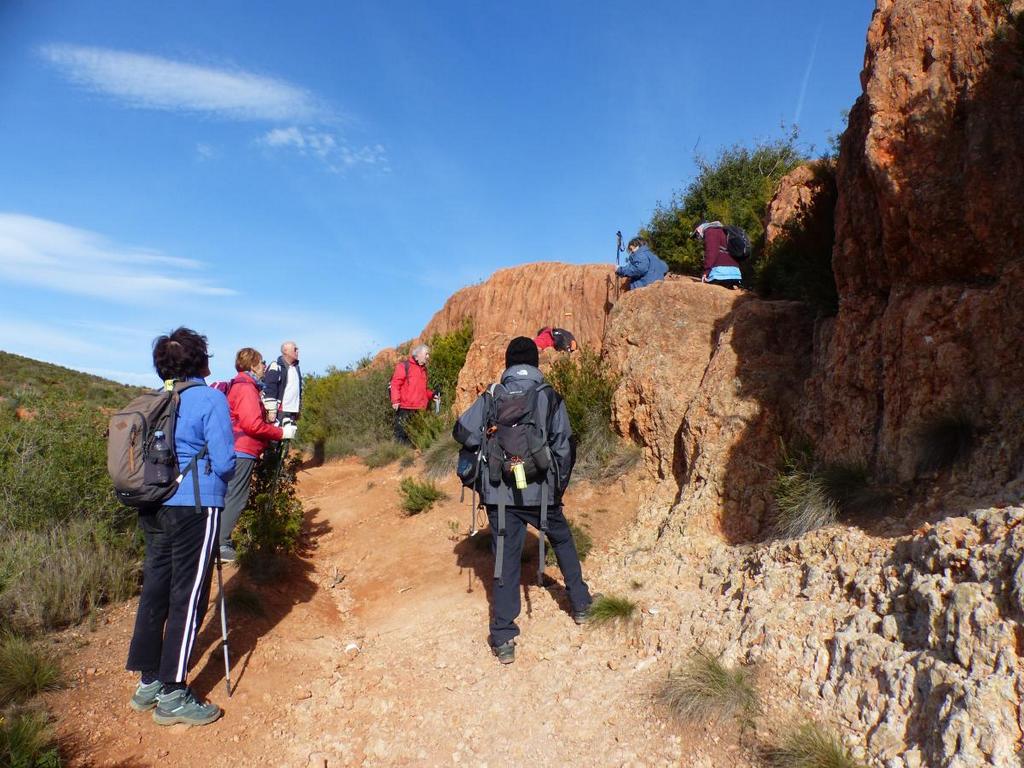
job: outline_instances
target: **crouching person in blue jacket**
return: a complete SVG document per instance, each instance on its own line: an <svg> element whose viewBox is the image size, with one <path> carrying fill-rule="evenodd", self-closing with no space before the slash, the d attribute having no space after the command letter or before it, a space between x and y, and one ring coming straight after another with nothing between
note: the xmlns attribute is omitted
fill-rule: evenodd
<svg viewBox="0 0 1024 768"><path fill-rule="evenodd" d="M471 452L482 448L487 462L477 481L489 518L495 564L489 643L501 664L513 663L519 629L515 621L521 610L520 592L521 554L528 524L538 529L541 543L537 579L543 583L545 535L551 543L568 592L573 618L578 625L587 621L592 598L583 577L579 557L560 503L573 469L572 433L563 399L547 384L538 368L538 348L529 337L513 338L506 351L506 368L499 383L484 392L456 423L452 436Z"/></svg>
<svg viewBox="0 0 1024 768"><path fill-rule="evenodd" d="M198 384L181 391L174 441L179 466L183 471L197 455L201 456L173 495L161 507L140 512L139 521L146 541L142 591L126 667L141 674L129 706L140 712L152 709L154 721L162 725L202 725L214 722L223 712L216 704L200 702L186 684L190 655L207 607L211 576L227 482L235 471L234 440L226 397L218 390L205 386L204 378L210 373L206 338L187 328L180 328L154 341L153 364L165 386L179 380Z"/></svg>
<svg viewBox="0 0 1024 768"><path fill-rule="evenodd" d="M616 275L629 278L629 290L634 290L664 279L669 270L667 264L654 253L643 238L635 237L629 243L627 248L628 254L625 263L616 269Z"/></svg>

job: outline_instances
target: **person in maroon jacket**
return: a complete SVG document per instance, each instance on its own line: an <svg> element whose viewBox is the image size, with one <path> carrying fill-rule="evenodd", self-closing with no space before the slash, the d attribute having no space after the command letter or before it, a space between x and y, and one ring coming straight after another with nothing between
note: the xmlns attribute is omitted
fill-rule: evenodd
<svg viewBox="0 0 1024 768"><path fill-rule="evenodd" d="M728 250L728 236L722 223L718 221L700 223L695 229L692 235L703 241L704 253L704 267L702 281L731 289L742 287L742 276L739 263L733 259Z"/></svg>
<svg viewBox="0 0 1024 768"><path fill-rule="evenodd" d="M221 561L230 562L237 558L230 536L248 500L254 466L271 441L290 440L295 436L296 427L293 423L280 427L268 422L267 414L260 396L262 385L261 380L267 366L260 353L252 348L243 348L237 353L235 366L238 373L229 384L227 396L235 442L236 471L227 488L224 510L221 518L219 542Z"/></svg>
<svg viewBox="0 0 1024 768"><path fill-rule="evenodd" d="M406 423L413 413L425 410L436 395L428 386L427 363L431 354L428 345L420 344L413 348L409 358L397 364L390 382L390 397L395 416L394 434L397 441L406 444L410 443L406 430Z"/></svg>

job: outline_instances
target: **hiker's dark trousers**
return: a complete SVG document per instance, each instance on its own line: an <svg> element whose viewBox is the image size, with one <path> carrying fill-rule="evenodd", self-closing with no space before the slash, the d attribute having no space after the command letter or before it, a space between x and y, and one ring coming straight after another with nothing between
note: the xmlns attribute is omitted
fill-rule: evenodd
<svg viewBox="0 0 1024 768"><path fill-rule="evenodd" d="M493 583L492 608L490 626L490 642L492 646L500 645L519 635L519 629L515 621L521 610L521 558L528 524L539 530L540 522L540 507L508 507L506 509L505 539L501 580L495 579ZM590 591L583 579L579 556L561 505L548 509L548 538L563 576L573 612L586 609L591 603ZM487 510L492 536L492 555L495 551L497 542L497 506L488 505Z"/></svg>
<svg viewBox="0 0 1024 768"><path fill-rule="evenodd" d="M409 419L418 411L414 409L399 408L395 411L394 434L396 441L405 444L412 444L406 431L406 426Z"/></svg>
<svg viewBox="0 0 1024 768"><path fill-rule="evenodd" d="M146 544L142 590L126 669L150 674L157 673L160 681L167 683L182 683L186 680L189 658L207 607L214 551L218 539L220 508L208 507L198 513L194 506L162 506L154 513L140 514L139 518Z"/></svg>
<svg viewBox="0 0 1024 768"><path fill-rule="evenodd" d="M219 546L223 547L231 545L230 538L239 518L246 506L250 493L252 476L256 459L236 455L235 464L235 473L229 481L225 499L225 505L220 522Z"/></svg>

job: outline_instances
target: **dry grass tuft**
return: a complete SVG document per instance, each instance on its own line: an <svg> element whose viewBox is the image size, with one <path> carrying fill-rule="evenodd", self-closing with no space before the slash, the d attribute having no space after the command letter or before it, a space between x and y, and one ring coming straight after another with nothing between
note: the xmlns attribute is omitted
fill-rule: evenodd
<svg viewBox="0 0 1024 768"><path fill-rule="evenodd" d="M23 704L42 692L60 688L63 683L63 676L59 664L54 656L29 640L13 635L6 635L0 639L0 706L11 704Z"/></svg>
<svg viewBox="0 0 1024 768"><path fill-rule="evenodd" d="M589 611L589 623L593 626L599 626L611 624L624 624L633 620L638 605L628 598L614 595L603 595L593 601Z"/></svg>
<svg viewBox="0 0 1024 768"><path fill-rule="evenodd" d="M695 650L681 668L671 672L661 691L660 699L672 711L681 718L689 720L736 719L743 725L749 725L760 710L757 694L753 684L751 672L743 668L728 668L719 659L703 650Z"/></svg>
<svg viewBox="0 0 1024 768"><path fill-rule="evenodd" d="M833 734L827 732L815 724L805 724L793 730L784 736L778 745L767 750L765 755L767 763L774 768L865 768L862 764L853 759L849 752Z"/></svg>

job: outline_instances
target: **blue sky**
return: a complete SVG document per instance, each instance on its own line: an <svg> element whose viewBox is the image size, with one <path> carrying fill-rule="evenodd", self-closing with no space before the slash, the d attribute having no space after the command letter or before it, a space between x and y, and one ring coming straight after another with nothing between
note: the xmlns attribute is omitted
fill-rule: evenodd
<svg viewBox="0 0 1024 768"><path fill-rule="evenodd" d="M723 146L781 135L780 124L799 124L802 140L822 150L856 96L872 2L865 0L690 2L326 2L202 2L0 0L0 348L133 383L154 383L149 348L153 336L184 323L206 334L215 353L213 377L229 376L237 348L253 345L270 357L285 338L297 340L305 372L322 371L416 335L451 293L506 266L545 260L587 263L613 260L615 230L631 235L694 174L694 151L713 156Z"/></svg>

